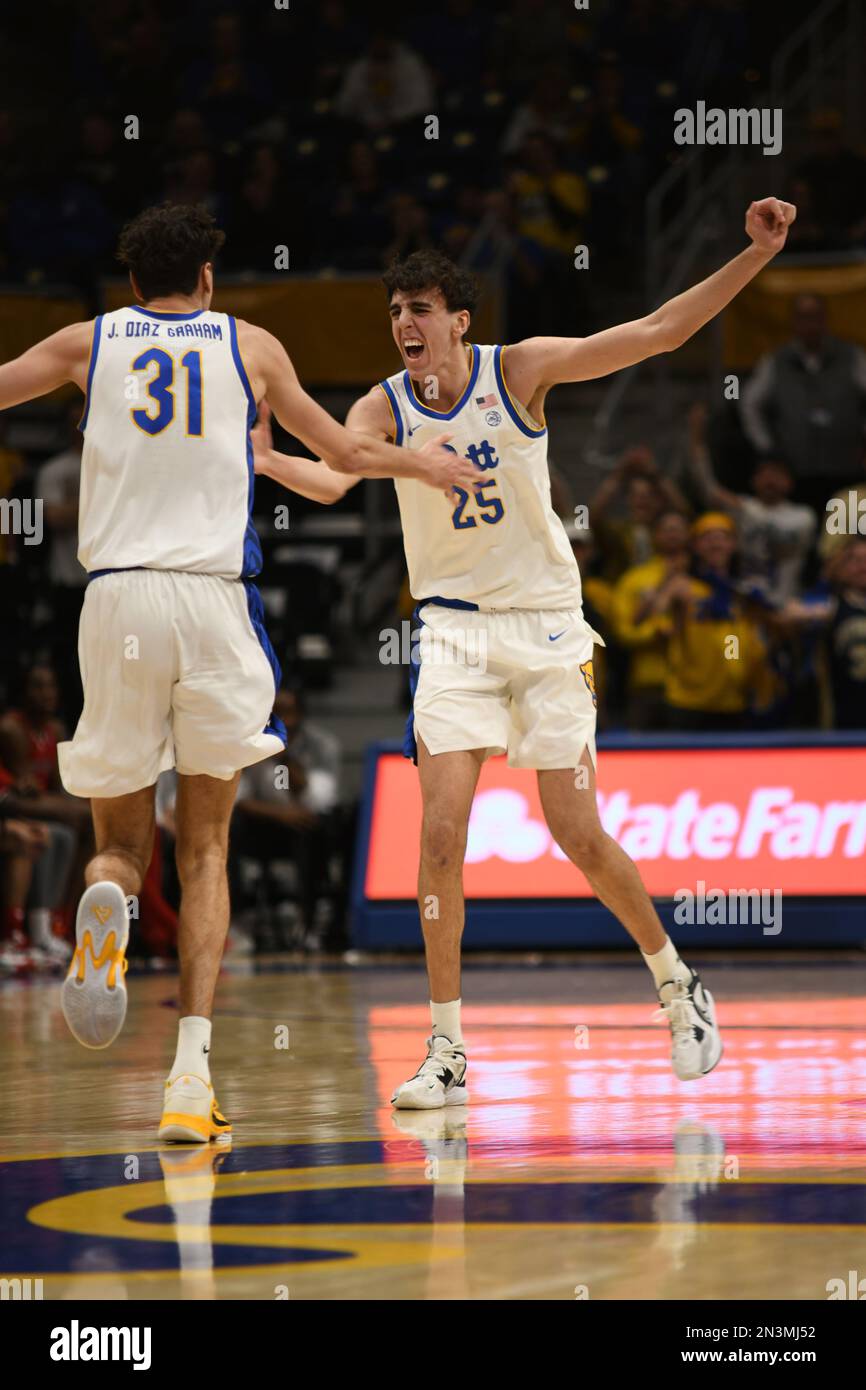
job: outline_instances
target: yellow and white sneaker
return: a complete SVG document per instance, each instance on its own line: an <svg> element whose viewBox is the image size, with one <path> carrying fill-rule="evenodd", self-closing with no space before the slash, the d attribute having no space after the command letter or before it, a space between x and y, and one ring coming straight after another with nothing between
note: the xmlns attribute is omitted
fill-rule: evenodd
<svg viewBox="0 0 866 1390"><path fill-rule="evenodd" d="M174 1079L166 1081L164 1110L157 1137L162 1141L194 1143L203 1143L231 1133L231 1125L220 1112L212 1086L202 1078L191 1074L182 1074Z"/></svg>
<svg viewBox="0 0 866 1390"><path fill-rule="evenodd" d="M105 1048L113 1042L123 1026L127 1009L127 992L124 978L127 968L125 954L129 933L129 919L125 895L116 883L106 881L90 886L83 895L77 909L75 950L61 992L62 1011L72 1034L82 1045L94 1049Z"/></svg>

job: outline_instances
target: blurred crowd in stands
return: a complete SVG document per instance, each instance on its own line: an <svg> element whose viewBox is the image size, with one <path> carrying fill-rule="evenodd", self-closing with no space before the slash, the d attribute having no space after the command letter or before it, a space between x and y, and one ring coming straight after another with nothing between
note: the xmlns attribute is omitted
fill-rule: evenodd
<svg viewBox="0 0 866 1390"><path fill-rule="evenodd" d="M673 110L696 101L743 107L766 82L779 13L737 0L594 0L589 11L544 0L443 0L435 6L361 9L339 0L286 7L160 0L50 0L0 10L0 285L78 287L94 308L124 219L162 197L208 205L229 233L221 269L261 277L274 272L274 247L287 244L293 272L377 272L393 257L433 243L481 270L500 263L506 279L509 336L574 331L573 247L593 243L593 285L635 289L644 263L642 206L647 189L672 157ZM737 403L695 404L683 428L683 459L655 458L649 441L636 439L589 498L570 498L566 467L553 475L554 496L579 560L588 619L607 641L596 653L600 725L603 730L721 732L786 728L864 730L866 720L866 353L828 333L823 302L803 295L795 304L790 341L758 363ZM0 912L0 971L54 968L68 956L71 915L92 841L87 805L67 796L59 784L56 749L81 711L75 643L85 576L75 557L80 453L76 403L63 447L51 457L8 440L8 419L0 415L0 499L42 499L45 543L0 532ZM243 775L232 834L235 941L249 922L260 949L338 940L351 861L351 814L339 791L341 748L307 714L302 690L290 680L278 698L291 738L287 752ZM800 207L789 245L794 252L852 251L866 237L866 160L845 141L838 112L823 110L779 193ZM174 953L178 896L172 853L174 787L168 773L160 780L154 857L139 901L139 946L156 961ZM785 21L793 26L811 10L804 0L789 0ZM334 596L308 582L304 601L331 607Z"/></svg>
<svg viewBox="0 0 866 1390"><path fill-rule="evenodd" d="M49 0L37 10L10 5L0 15L4 81L0 88L0 282L73 284L95 298L97 281L114 270L113 253L120 224L148 201L205 202L228 232L223 271L273 275L275 246L288 246L292 272L377 271L395 255L434 244L482 269L500 263L508 279L509 337L573 328L574 246L592 244L594 290L640 284L644 253L643 197L651 183L682 151L672 144L673 112L683 105L749 106L766 83L779 26L744 0L594 0L588 9L536 0L445 0L434 6L353 6L342 0L277 7L160 0ZM846 143L837 111L817 112L811 137L789 167L788 188L773 190L801 205L790 245L804 249L845 248L862 240L866 219L864 159ZM805 0L789 0L785 23L791 27L811 11Z"/></svg>
<svg viewBox="0 0 866 1390"><path fill-rule="evenodd" d="M759 361L728 419L742 446L711 457L707 406L697 402L690 411L682 463L673 477L643 444L628 450L569 525L591 621L606 638L601 727L712 732L779 728L866 730L866 351L827 333L825 304L812 294L794 300L791 340Z"/></svg>

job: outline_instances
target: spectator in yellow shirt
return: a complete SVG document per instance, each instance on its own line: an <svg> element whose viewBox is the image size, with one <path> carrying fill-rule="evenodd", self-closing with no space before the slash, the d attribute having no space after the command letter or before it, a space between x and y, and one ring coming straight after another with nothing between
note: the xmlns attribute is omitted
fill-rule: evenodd
<svg viewBox="0 0 866 1390"><path fill-rule="evenodd" d="M518 154L519 166L511 176L509 187L516 201L518 234L550 252L573 255L575 246L581 239L581 230L588 206L588 196L585 182L579 174L560 167L555 143L546 135L539 131L527 136Z"/></svg>
<svg viewBox="0 0 866 1390"><path fill-rule="evenodd" d="M629 650L626 715L629 727L641 730L655 730L668 727L665 687L668 672L667 651L674 624L667 595L671 584L687 571L691 557L691 540L688 520L679 510L665 510L652 526L653 557L646 562L629 568L614 587L611 606L612 625L616 640Z"/></svg>
<svg viewBox="0 0 866 1390"><path fill-rule="evenodd" d="M710 512L700 517L692 527L694 562L692 574L675 577L667 586L664 607L672 616L672 630L667 652L666 700L671 728L686 731L732 731L746 727L750 709L768 705L776 692L776 681L768 661L767 650L755 616L757 608L737 590L732 571L737 542L734 523L726 513Z"/></svg>

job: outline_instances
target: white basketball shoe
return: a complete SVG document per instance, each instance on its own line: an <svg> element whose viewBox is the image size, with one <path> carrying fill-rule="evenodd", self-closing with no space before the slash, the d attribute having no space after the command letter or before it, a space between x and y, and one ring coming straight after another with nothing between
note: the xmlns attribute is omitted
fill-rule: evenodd
<svg viewBox="0 0 866 1390"><path fill-rule="evenodd" d="M87 1048L100 1049L110 1045L123 1027L127 1009L127 992L125 982L127 963L125 954L129 933L129 918L125 896L117 883L104 881L87 888L80 901L77 913L75 950L61 993L62 1011L73 1036Z"/></svg>
<svg viewBox="0 0 866 1390"><path fill-rule="evenodd" d="M674 1072L680 1080L695 1079L710 1073L722 1057L723 1046L715 1015L715 1008L712 996L703 986L696 972L692 971L690 981L672 980L662 985L658 991L660 1007L654 1017L666 1017L671 1031L672 1046L671 1059Z"/></svg>
<svg viewBox="0 0 866 1390"><path fill-rule="evenodd" d="M454 1045L445 1035L435 1035L427 1040L427 1056L416 1074L411 1078L397 1087L390 1102L398 1109L437 1109L446 1106L466 1104L468 1098L465 1080L467 1062L462 1043Z"/></svg>

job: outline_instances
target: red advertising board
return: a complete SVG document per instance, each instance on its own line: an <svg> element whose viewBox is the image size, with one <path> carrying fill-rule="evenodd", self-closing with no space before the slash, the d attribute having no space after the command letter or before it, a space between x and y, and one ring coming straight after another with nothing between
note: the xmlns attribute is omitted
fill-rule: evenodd
<svg viewBox="0 0 866 1390"><path fill-rule="evenodd" d="M667 898L701 880L714 889L774 888L790 895L838 896L866 894L866 747L738 747L674 749L606 750L599 756L598 803L603 825L636 862L650 894ZM534 771L509 768L503 757L485 763L473 805L464 878L466 897L474 899L591 897L589 885L554 843L543 819ZM382 754L377 763L365 884L367 900L403 900L415 897L421 812L417 769L398 754Z"/></svg>

